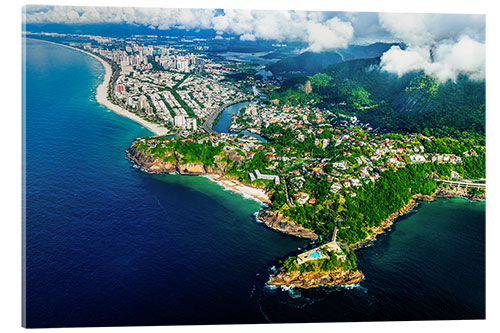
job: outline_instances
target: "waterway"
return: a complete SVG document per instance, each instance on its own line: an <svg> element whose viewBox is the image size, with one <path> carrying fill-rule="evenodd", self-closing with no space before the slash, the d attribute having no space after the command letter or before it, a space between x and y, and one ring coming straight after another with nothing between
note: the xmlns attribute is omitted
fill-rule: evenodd
<svg viewBox="0 0 500 333"><path fill-rule="evenodd" d="M242 102L231 105L223 110L220 118L218 122L213 127L214 130L219 133L231 133L229 130L231 123L232 116L236 114L244 107L250 104L252 102ZM261 136L255 133L253 133L247 130L243 130L239 133L254 137L263 142L267 141Z"/></svg>

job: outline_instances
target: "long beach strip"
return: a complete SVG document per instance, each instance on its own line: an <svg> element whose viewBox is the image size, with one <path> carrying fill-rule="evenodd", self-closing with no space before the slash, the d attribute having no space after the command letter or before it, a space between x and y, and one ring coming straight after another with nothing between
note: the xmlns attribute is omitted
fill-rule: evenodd
<svg viewBox="0 0 500 333"><path fill-rule="evenodd" d="M77 48L62 44L44 40L40 39L36 39L30 38L34 40L46 42L65 47L84 53L93 57L99 61L103 65L105 69L105 73L103 82L97 87L96 94L96 99L98 103L104 106L110 110L118 114L128 118L140 124L152 132L157 136L161 136L169 134L168 130L160 125L149 122L143 119L135 114L112 103L107 99L107 93L112 73L112 69L110 65L105 61L99 57L91 53Z"/></svg>
<svg viewBox="0 0 500 333"><path fill-rule="evenodd" d="M96 98L97 102L112 111L118 114L126 117L140 124L152 132L157 136L161 136L169 134L167 129L159 125L146 121L133 113L110 102L107 98L107 93L112 73L112 68L107 62L94 54L77 48L62 44L44 40L29 38L34 40L41 41L69 48L86 54L95 58L104 66L105 70L104 81L97 87L96 94ZM211 176L206 177L224 187L260 202L263 203L270 203L270 199L264 190L252 188L234 180L225 179L224 177L209 175Z"/></svg>

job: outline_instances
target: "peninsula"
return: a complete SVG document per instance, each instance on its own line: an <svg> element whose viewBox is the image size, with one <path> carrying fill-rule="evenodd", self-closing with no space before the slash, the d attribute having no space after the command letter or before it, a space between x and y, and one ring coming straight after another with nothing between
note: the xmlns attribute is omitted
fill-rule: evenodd
<svg viewBox="0 0 500 333"><path fill-rule="evenodd" d="M482 200L486 197L484 180L470 181L462 177L484 173L484 165L476 153L464 152L464 160L455 155L422 152L423 161L416 163L411 162L415 155L414 147L429 146L434 139L418 136L410 136L387 140L386 136L372 135L362 132L351 132L355 139L350 149L356 152L358 146L372 147L371 152L357 164L334 162L328 160L302 156L295 151L287 151L265 134L269 141L265 144L252 137L232 134L225 135L204 133L193 134L185 138L157 137L136 139L126 153L136 167L150 173L179 173L185 175L206 175L221 182L234 190L245 193L266 204L258 213L258 218L272 229L292 235L313 240L319 245L301 254L291 256L282 262L279 271L270 277L269 284L310 288L321 286L360 283L364 274L357 269L355 250L370 243L400 216L412 210L418 200L430 201L438 197L461 196L474 200ZM399 163L396 168L390 168L390 161L370 158L384 153L377 149L384 145ZM369 172L360 178L354 177L353 168L362 173ZM406 142L407 148L393 148ZM353 130L350 123L343 130ZM454 182L449 180L458 178L463 180ZM328 165L333 165L336 169L328 169Z"/></svg>
<svg viewBox="0 0 500 333"><path fill-rule="evenodd" d="M363 59L333 66L309 77L295 77L282 81L257 77L249 63L212 57L193 46L189 50L176 46L149 45L144 41L111 38L78 36L81 40L69 45L98 59L105 68L104 82L97 88L96 100L112 111L136 121L153 132L155 136L135 139L126 153L136 168L149 173L178 173L184 175L200 175L264 204L256 217L274 230L311 240L310 248L301 253L292 254L280 261L280 268L268 281L269 285L313 288L321 286L355 284L363 280L363 273L357 269L355 250L370 243L400 216L412 210L418 200L432 201L437 197L460 196L482 201L486 196L484 123L452 113L467 104L475 115L485 111L481 100L481 85L462 78L455 83L442 84L422 73L412 74L387 87L383 84L385 77L370 70L380 59ZM227 106L243 100L250 102L232 116L229 128L233 133L215 133L211 127ZM415 115L416 122L407 113L417 107L424 108L426 117ZM235 133L245 130L260 135L265 142L250 136ZM467 132L461 124L473 124L474 131ZM391 105L383 98L396 95ZM462 90L471 92L464 97L455 92ZM257 87L269 93L259 97ZM456 122L455 128L449 118Z"/></svg>

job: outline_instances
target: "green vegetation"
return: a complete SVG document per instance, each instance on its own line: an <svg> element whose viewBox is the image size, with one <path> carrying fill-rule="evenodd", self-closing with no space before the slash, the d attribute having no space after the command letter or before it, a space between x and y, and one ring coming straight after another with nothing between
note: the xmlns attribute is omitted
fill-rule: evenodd
<svg viewBox="0 0 500 333"><path fill-rule="evenodd" d="M154 60L154 56L147 56L148 62L152 64L152 69L156 71L165 71L165 68L158 63Z"/></svg>
<svg viewBox="0 0 500 333"><path fill-rule="evenodd" d="M174 90L178 89L181 84L191 75L189 74L185 74L183 78L177 82L176 83L171 89Z"/></svg>
<svg viewBox="0 0 500 333"><path fill-rule="evenodd" d="M220 155L224 146L222 143L215 147L209 139L201 143L191 141L185 141L181 139L176 139L168 138L164 139L148 138L145 144L139 141L136 144L138 149L144 151L145 153L154 157L162 159L168 162L176 162L175 153L181 158L180 162L184 164L187 163L201 163L208 166L213 166L215 162L215 156Z"/></svg>
<svg viewBox="0 0 500 333"><path fill-rule="evenodd" d="M304 52L298 56L287 58L271 64L266 68L275 74L283 75L298 74L312 74L332 64L337 63L342 61L342 56L336 52L326 52L322 53Z"/></svg>
<svg viewBox="0 0 500 333"><path fill-rule="evenodd" d="M201 144L198 144L194 142L184 142L180 140L176 140L174 145L175 151L182 155L182 163L202 163L205 165L210 166L214 166L214 157L222 152L222 145L217 146L213 146L210 141L205 142Z"/></svg>
<svg viewBox="0 0 500 333"><path fill-rule="evenodd" d="M464 132L485 137L485 83L473 81L462 75L457 78L456 82L449 81L441 83L422 73L409 73L399 78L392 74L379 70L380 58L371 58L348 61L332 65L309 77L305 76L294 77L284 82L281 88L270 93L269 100L278 100L280 104L299 105L310 104L344 114L357 116L362 121L391 132L408 133L422 133L442 137L449 136L461 139ZM313 90L307 95L300 85L309 80Z"/></svg>
<svg viewBox="0 0 500 333"><path fill-rule="evenodd" d="M199 108L204 108L204 105L195 98L193 93L191 92L188 93L192 100L193 100L201 107Z"/></svg>
<svg viewBox="0 0 500 333"><path fill-rule="evenodd" d="M180 96L174 89L171 89L170 91L174 97L179 103L189 116L198 120L199 120L195 113L194 112Z"/></svg>
<svg viewBox="0 0 500 333"><path fill-rule="evenodd" d="M309 272L325 272L334 271L338 269L358 271L356 264L357 259L356 255L353 250L345 247L344 252L346 255L346 260L342 261L338 259L335 253L331 252L328 253L329 258L310 261L304 263L299 266L296 262L296 256L291 256L286 259L282 263L282 267L288 272L302 272L300 273Z"/></svg>
<svg viewBox="0 0 500 333"><path fill-rule="evenodd" d="M431 153L435 153L454 154L461 155L468 151L475 150L479 146L485 146L484 137L478 136L470 136L467 132L463 132L461 139L449 138L451 137L434 138L431 140L421 140L425 148L426 152Z"/></svg>
<svg viewBox="0 0 500 333"><path fill-rule="evenodd" d="M176 114L175 112L169 104L165 98L162 94L159 94L160 97L162 101L163 101L169 112L173 119L174 117L175 119Z"/></svg>
<svg viewBox="0 0 500 333"><path fill-rule="evenodd" d="M422 91L432 96L436 95L438 91L440 84L435 80L431 77L426 75L420 75L413 79L410 83L405 89L405 91L409 92L413 91L418 90Z"/></svg>
<svg viewBox="0 0 500 333"><path fill-rule="evenodd" d="M308 82L308 78L303 76L298 76L285 81L279 89L271 91L268 96L268 100L278 100L280 105L305 105L309 103L313 100L314 101L316 95L312 94L307 94L302 87Z"/></svg>
<svg viewBox="0 0 500 333"><path fill-rule="evenodd" d="M405 206L410 200L413 194L431 195L435 190L438 184L429 176L434 173L441 177L448 177L452 169L462 172L466 171L471 175L481 175L484 170L479 157L465 159L464 165L457 165L432 163L412 164L405 167L384 172L375 184L370 183L362 185L356 192L356 196L352 197L343 191L344 200L326 200L329 193L329 183L322 179L308 179L309 183L304 184L304 190L308 192L320 202L327 202L324 204L287 206L282 195L276 194L273 198L273 208L280 208L284 214L305 227L312 229L325 236L330 236L333 232L335 225L334 221L339 220L339 231L337 235L339 240L348 244L352 244L364 239L368 236L372 227L379 226L382 221L392 214Z"/></svg>

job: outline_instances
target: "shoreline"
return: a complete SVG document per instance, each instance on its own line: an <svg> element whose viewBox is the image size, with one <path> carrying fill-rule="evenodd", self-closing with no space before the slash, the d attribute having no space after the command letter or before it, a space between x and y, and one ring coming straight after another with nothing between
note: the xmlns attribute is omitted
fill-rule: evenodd
<svg viewBox="0 0 500 333"><path fill-rule="evenodd" d="M418 202L432 202L438 199L460 198L468 201L477 202L486 200L485 194L480 196L468 195L460 190L449 188L438 187L435 192L431 195L414 194L407 204L382 221L380 225L371 229L372 233L368 237L349 246L354 250L357 250L366 247L376 240L377 235L386 233L388 228L392 226L393 224L398 222L398 218L402 217L410 213L418 206Z"/></svg>
<svg viewBox="0 0 500 333"><path fill-rule="evenodd" d="M270 198L264 189L259 188L247 185L229 176L223 174L212 168L207 167L200 163L194 163L180 164L179 161L173 162L166 162L155 157L147 156L141 151L136 149L134 143L130 148L126 150L126 158L130 160L136 168L140 168L141 171L154 174L169 174L176 173L182 175L201 176L217 184L227 190L229 190L250 199L257 201L262 205L266 205L271 203Z"/></svg>
<svg viewBox="0 0 500 333"><path fill-rule="evenodd" d="M157 136L163 136L170 133L167 129L159 125L146 121L135 114L112 103L107 98L107 93L112 73L112 68L107 62L94 54L68 45L63 44L36 38L24 37L28 39L39 41L61 46L81 52L94 58L102 64L105 70L104 78L97 88L95 97L97 102L115 113L130 119L141 125L153 133Z"/></svg>
<svg viewBox="0 0 500 333"><path fill-rule="evenodd" d="M270 199L264 190L248 186L236 180L232 179L228 179L227 177L215 174L207 174L202 176L230 191L235 192L243 196L243 197L251 199L258 202L263 205L271 203Z"/></svg>
<svg viewBox="0 0 500 333"><path fill-rule="evenodd" d="M417 194L413 195L409 202L382 221L380 225L371 229L372 233L362 240L348 246L354 251L371 246L377 239L378 235L387 233L392 225L398 222L400 218L410 213L418 206L419 202L432 202L438 199L443 199L458 198L473 202L479 202L487 200L485 196L469 196L452 189L439 188L431 195L425 195ZM363 273L358 271L362 276L349 276L348 280L335 276L334 272L303 272L305 273L295 272L290 273L283 271L282 267L275 273L270 275L266 284L271 286L290 287L296 287L304 289L315 288L320 286L339 285L347 285L359 283L364 277ZM346 271L345 274L353 273L350 271Z"/></svg>

